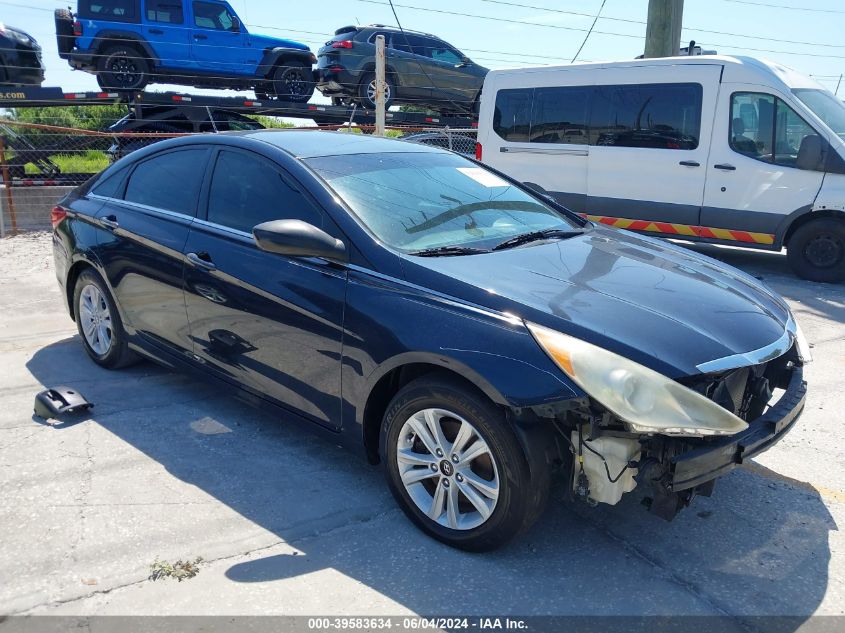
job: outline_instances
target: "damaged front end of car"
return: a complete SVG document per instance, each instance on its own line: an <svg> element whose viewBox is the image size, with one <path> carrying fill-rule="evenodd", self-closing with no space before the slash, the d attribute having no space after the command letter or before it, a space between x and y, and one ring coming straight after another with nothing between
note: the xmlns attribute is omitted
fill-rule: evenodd
<svg viewBox="0 0 845 633"><path fill-rule="evenodd" d="M651 512L669 521L697 495L711 496L716 479L775 444L791 429L803 411L807 390L802 367L811 360L809 348L798 326L791 317L783 337L766 348L701 364L699 374L673 380L612 353L561 333L529 324L532 334L561 369L589 395L555 413L553 420L568 459L572 496L589 504L617 504L622 495L641 485L648 489L644 501Z"/></svg>

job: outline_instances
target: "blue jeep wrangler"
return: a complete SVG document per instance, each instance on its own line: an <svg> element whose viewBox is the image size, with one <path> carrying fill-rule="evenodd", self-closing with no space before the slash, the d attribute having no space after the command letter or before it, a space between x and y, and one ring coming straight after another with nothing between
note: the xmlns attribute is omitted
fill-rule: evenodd
<svg viewBox="0 0 845 633"><path fill-rule="evenodd" d="M254 89L259 99L273 97L286 101L307 102L316 86L312 66L317 60L307 45L296 42L249 33L228 2L217 0L79 0L77 15L62 9L55 11L56 32L59 54L74 68L96 74L100 87L107 90L136 91L153 82L181 84L204 88Z"/></svg>

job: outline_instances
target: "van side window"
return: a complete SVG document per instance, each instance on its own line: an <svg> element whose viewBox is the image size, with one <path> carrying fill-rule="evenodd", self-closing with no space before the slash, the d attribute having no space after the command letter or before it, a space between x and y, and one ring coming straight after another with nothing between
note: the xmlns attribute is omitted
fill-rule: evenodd
<svg viewBox="0 0 845 633"><path fill-rule="evenodd" d="M590 88L582 87L564 87L560 88L539 88L535 90L530 129L530 143L587 144L587 118Z"/></svg>
<svg viewBox="0 0 845 633"><path fill-rule="evenodd" d="M660 84L597 86L594 92L590 122L590 145L691 150L698 147L702 104L702 85L690 84Z"/></svg>
<svg viewBox="0 0 845 633"><path fill-rule="evenodd" d="M497 93L493 118L493 130L504 140L514 142L529 142L533 89L523 89L501 90Z"/></svg>
<svg viewBox="0 0 845 633"><path fill-rule="evenodd" d="M769 94L741 92L731 95L731 120L729 142L733 150L749 157L769 163L792 167L799 166L799 156L803 147L808 149L811 144L820 142L818 134L789 106L782 100Z"/></svg>

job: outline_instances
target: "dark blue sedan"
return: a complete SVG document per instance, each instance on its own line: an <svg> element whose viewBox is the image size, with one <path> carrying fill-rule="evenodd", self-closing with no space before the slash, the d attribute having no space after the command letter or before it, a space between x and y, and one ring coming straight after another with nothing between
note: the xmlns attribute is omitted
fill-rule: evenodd
<svg viewBox="0 0 845 633"><path fill-rule="evenodd" d="M67 196L53 211L56 271L86 352L99 365L117 369L143 356L173 368L189 368L279 411L280 417L303 419L348 443L362 445L371 463L384 463L390 489L411 520L436 539L467 550L495 548L528 527L541 514L552 480L561 478L575 501L613 504L638 485L644 488L651 512L669 520L697 494L710 495L716 478L778 441L796 422L806 402L802 366L811 359L803 336L785 303L756 280L730 267L671 244L591 224L537 192L464 157L432 147L343 133L292 131L253 131L167 140L131 154Z"/></svg>

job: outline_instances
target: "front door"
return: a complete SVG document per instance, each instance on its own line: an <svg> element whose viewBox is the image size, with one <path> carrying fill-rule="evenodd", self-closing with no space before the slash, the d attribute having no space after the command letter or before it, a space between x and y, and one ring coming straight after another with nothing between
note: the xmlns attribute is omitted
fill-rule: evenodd
<svg viewBox="0 0 845 633"><path fill-rule="evenodd" d="M153 50L158 57L161 67L168 68L183 68L195 65L190 55L189 46L191 42L187 28L181 0L144 0L144 33Z"/></svg>
<svg viewBox="0 0 845 633"><path fill-rule="evenodd" d="M247 45L247 36L245 30L229 6L224 3L205 0L192 1L191 46L192 58L203 71L214 76L248 75L253 73L259 62L261 51L257 51Z"/></svg>
<svg viewBox="0 0 845 633"><path fill-rule="evenodd" d="M340 383L343 315L346 285L346 271L322 259L288 257L258 250L251 235L252 226L274 219L300 219L330 231L328 218L291 178L270 160L252 152L224 148L217 155L207 196L207 217L194 223L184 249L188 262L185 279L187 309L195 355L224 378L246 387L257 395L281 403L329 428L340 428Z"/></svg>
<svg viewBox="0 0 845 633"><path fill-rule="evenodd" d="M811 168L800 168L799 156L806 139L817 134L783 99L769 92L762 92L759 86L734 85L725 86L717 111L713 143L707 168L707 180L701 222L706 237L766 245L775 242L778 227L791 212L807 209L814 201L823 181L824 173Z"/></svg>
<svg viewBox="0 0 845 633"><path fill-rule="evenodd" d="M183 250L196 209L206 162L210 153L209 149L187 147L158 153L134 166L125 181L109 193L96 219L104 226L97 249L97 254L128 326L148 341L178 354L190 354L193 346L189 336L183 289Z"/></svg>
<svg viewBox="0 0 845 633"><path fill-rule="evenodd" d="M616 226L660 233L694 235L702 204L713 112L716 105L721 65L677 65L602 70L597 73L602 85L596 85L592 100L590 122L590 149L587 187L589 214L605 218L621 219ZM677 226L668 226L657 223L671 223Z"/></svg>

